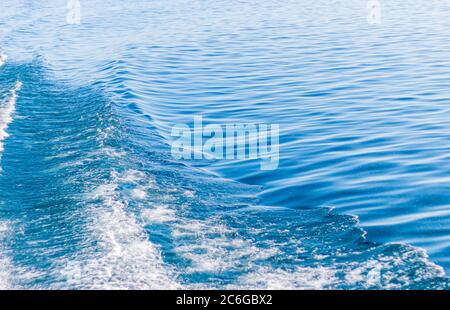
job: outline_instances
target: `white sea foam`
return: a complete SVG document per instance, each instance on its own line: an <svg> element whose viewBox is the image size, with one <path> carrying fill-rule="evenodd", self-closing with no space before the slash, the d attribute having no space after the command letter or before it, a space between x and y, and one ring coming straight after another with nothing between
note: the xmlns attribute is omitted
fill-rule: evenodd
<svg viewBox="0 0 450 310"><path fill-rule="evenodd" d="M183 271L189 274L200 272L217 273L219 274L225 271L237 271L244 267L247 270L255 267L258 261L263 261L280 254L276 247L268 248L261 248L255 245L252 241L241 238L235 229L229 227L218 218L210 218L206 220L186 219L179 219L178 223L172 223L172 236L174 239L181 238L182 240L186 238L192 238L189 243L183 243L175 247L174 250L180 256L191 261L191 265ZM194 286L193 288L210 288L215 286L207 285ZM249 283L248 287L253 287Z"/></svg>
<svg viewBox="0 0 450 310"><path fill-rule="evenodd" d="M126 210L127 202L121 195L119 187L121 177L117 173L113 173L111 183L100 185L86 199L99 202L92 206L89 216L94 239L98 245L97 250L92 253L80 253L78 257L66 262L62 272L70 287L88 289L174 289L179 288L168 267L164 264L158 247L149 241L142 225L138 223L132 212Z"/></svg>
<svg viewBox="0 0 450 310"><path fill-rule="evenodd" d="M0 289L4 290L6 289L10 289L12 288L11 281L11 269L12 271L11 263L8 257L4 252L4 251L1 245L0 246ZM4 241L3 240L9 229L8 224L9 223L4 222L0 222L0 241Z"/></svg>
<svg viewBox="0 0 450 310"><path fill-rule="evenodd" d="M31 283L36 279L43 278L43 272L36 270L30 266L18 265L12 261L11 257L12 249L7 246L9 243L9 239L13 237L18 231L17 230L16 223L11 221L0 221L0 290L24 289L25 287L32 288L34 286L24 286L24 283Z"/></svg>
<svg viewBox="0 0 450 310"><path fill-rule="evenodd" d="M0 156L4 149L4 141L8 136L7 129L9 125L13 120L13 115L15 111L16 102L17 98L17 93L22 87L22 83L19 81L17 81L14 88L10 91L10 95L8 99L4 102L0 104Z"/></svg>
<svg viewBox="0 0 450 310"><path fill-rule="evenodd" d="M425 252L411 247L406 247L400 251L387 255L381 254L363 261L346 263L337 263L331 266L322 266L318 263L310 267L297 266L292 270L276 269L265 266L258 266L255 271L245 274L238 279L237 284L228 285L227 289L333 289L348 287L366 289L399 289L413 285L415 281L427 281L437 277L444 277L445 273L440 267L430 262ZM388 248L391 245L383 245ZM416 268L421 265L421 269Z"/></svg>
<svg viewBox="0 0 450 310"><path fill-rule="evenodd" d="M283 290L290 289L292 290L297 289L326 289L331 287L337 283L336 271L328 267L316 266L318 267L297 267L293 270L273 269L269 267L261 267L257 272L246 274L238 279L238 285L232 285L227 288L231 289L241 289L245 288L258 289Z"/></svg>
<svg viewBox="0 0 450 310"><path fill-rule="evenodd" d="M147 193L143 189L137 188L136 188L131 191L132 197L136 199L141 200L145 199L147 197Z"/></svg>
<svg viewBox="0 0 450 310"><path fill-rule="evenodd" d="M184 288L207 289L216 288L239 289L323 289L346 287L373 288L400 288L410 285L413 281L409 275L415 267L408 269L409 264L425 264L423 272L414 274L415 279L443 276L443 272L428 264L427 256L410 248L388 249L377 254L377 251L369 252L366 260L352 262L328 264L324 263L325 256L313 252L311 256L316 262L310 266L298 266L287 269L274 267L261 263L284 255L279 246L261 246L244 237L219 216L210 217L205 220L190 218L184 214L183 205L172 203L177 196L195 199L197 195L188 193L182 189L174 190L167 188L171 195L158 195L158 203L147 200L157 185L154 179L143 172L135 170L128 170L123 173L113 172L109 182L99 186L87 196L87 200L93 204L88 213L88 225L92 231L92 237L96 245L94 250L81 251L73 258L66 260L62 273L65 281L61 282L60 288L106 289L171 289ZM166 225L171 231L175 254L191 262L188 267L179 269L164 262L158 247L150 241L143 225L128 207L127 198L136 202L136 198L142 209L141 218L145 223ZM243 273L237 280L225 286L207 281L202 283L183 285L176 280L177 275L186 275L198 273L211 273L219 276L226 272ZM297 253L308 253L299 242ZM393 253L386 255L382 252Z"/></svg>
<svg viewBox="0 0 450 310"><path fill-rule="evenodd" d="M158 205L151 207L142 211L142 216L145 221L149 223L159 223L170 222L176 220L176 215L175 211L164 205Z"/></svg>

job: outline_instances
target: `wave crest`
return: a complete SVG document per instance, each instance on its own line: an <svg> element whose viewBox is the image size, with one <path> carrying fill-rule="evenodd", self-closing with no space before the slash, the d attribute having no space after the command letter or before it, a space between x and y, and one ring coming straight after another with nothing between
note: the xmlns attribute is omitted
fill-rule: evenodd
<svg viewBox="0 0 450 310"><path fill-rule="evenodd" d="M8 55L2 54L0 52L0 67L4 65L8 57L6 56Z"/></svg>
<svg viewBox="0 0 450 310"><path fill-rule="evenodd" d="M14 87L10 92L10 96L4 103L0 104L0 154L3 153L4 147L3 142L8 136L7 129L9 125L13 120L13 115L15 111L17 96L18 91L22 88L22 82L17 81Z"/></svg>

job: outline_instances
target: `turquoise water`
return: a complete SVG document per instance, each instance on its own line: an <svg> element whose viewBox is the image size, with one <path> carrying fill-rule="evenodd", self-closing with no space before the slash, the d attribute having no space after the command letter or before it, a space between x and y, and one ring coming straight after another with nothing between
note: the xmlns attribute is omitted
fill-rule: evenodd
<svg viewBox="0 0 450 310"><path fill-rule="evenodd" d="M448 102L450 2L443 1L382 1L381 25L367 23L367 1L178 1L81 1L81 24L66 24L66 1L6 1L0 3L0 45L3 63L0 69L0 288L98 289L189 288L330 288L349 289L448 288L450 213L449 202L450 148L450 111ZM178 161L171 156L170 131L175 124L190 123L197 114L208 124L257 123L280 124L280 160L278 170L261 171L259 160Z"/></svg>

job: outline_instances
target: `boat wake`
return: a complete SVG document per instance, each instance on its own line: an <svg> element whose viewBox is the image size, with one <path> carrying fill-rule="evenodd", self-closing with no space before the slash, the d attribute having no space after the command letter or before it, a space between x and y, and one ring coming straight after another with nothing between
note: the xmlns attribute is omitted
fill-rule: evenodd
<svg viewBox="0 0 450 310"><path fill-rule="evenodd" d="M6 76L0 76L3 84L15 85L8 93L0 109L2 144L11 130L7 148L2 148L3 164L0 179L0 288L66 289L95 289L262 288L311 288L332 289L355 288L448 288L448 281L442 269L429 261L426 253L407 245L375 244L367 241L355 217L333 214L326 208L300 209L260 206L257 196L261 188L218 177L206 171L176 162L172 159L168 145L149 126L149 121L125 107L119 92L111 99L107 90L91 87L76 87L49 79L43 66L34 63L8 67ZM28 89L16 103L22 83L17 81L17 75ZM9 129L15 109L20 112Z"/></svg>
<svg viewBox="0 0 450 310"><path fill-rule="evenodd" d="M16 102L18 93L22 87L22 83L19 81L17 81L14 87L10 92L9 97L2 103L0 103L0 157L4 149L4 141L8 136L7 129L9 125L13 120L13 116L15 109Z"/></svg>

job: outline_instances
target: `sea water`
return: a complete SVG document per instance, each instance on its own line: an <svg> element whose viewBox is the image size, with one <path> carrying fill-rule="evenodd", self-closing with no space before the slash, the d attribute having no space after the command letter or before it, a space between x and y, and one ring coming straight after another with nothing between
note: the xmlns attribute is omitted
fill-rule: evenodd
<svg viewBox="0 0 450 310"><path fill-rule="evenodd" d="M363 0L341 1L183 1L41 1L3 0L0 4L0 158L0 288L90 289L265 288L356 289L449 288L445 270L450 268L450 159L449 50L450 3L446 1L379 1L375 8ZM258 158L175 158L172 153L171 129L178 124L192 125L195 117L202 117L203 123L220 126L237 123L279 125L279 160L273 169L262 169Z"/></svg>

